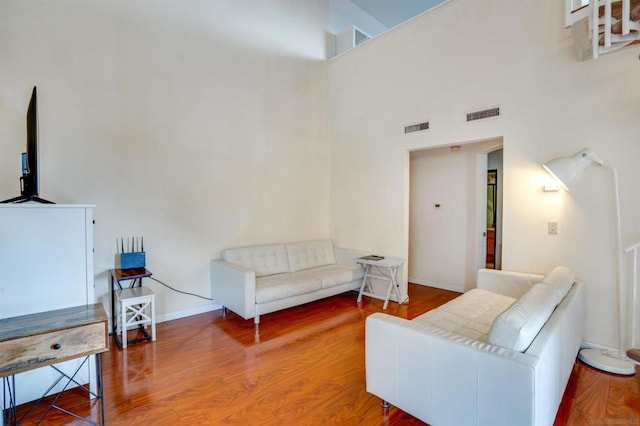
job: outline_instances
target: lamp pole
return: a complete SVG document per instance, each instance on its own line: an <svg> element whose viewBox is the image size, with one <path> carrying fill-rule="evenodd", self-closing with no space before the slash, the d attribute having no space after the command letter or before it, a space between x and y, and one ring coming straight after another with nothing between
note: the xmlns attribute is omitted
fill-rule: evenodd
<svg viewBox="0 0 640 426"><path fill-rule="evenodd" d="M616 233L617 275L618 297L618 302L619 350L619 357L624 357L624 349L626 336L624 331L625 329L624 325L626 309L624 303L624 296L625 290L623 273L623 253L622 244L621 221L618 178L617 169L611 166L607 166L612 172L614 188L615 207L616 219Z"/></svg>
<svg viewBox="0 0 640 426"><path fill-rule="evenodd" d="M617 353L600 349L582 349L579 353L579 358L585 363L601 370L617 374L627 375L631 375L635 374L635 365L626 358L624 349L625 343L625 316L624 293L625 291L623 273L623 258L621 228L621 220L619 196L618 174L616 168L608 165L606 167L611 170L613 179L614 193L615 223L616 221L616 276L617 296L618 318L618 340L619 344Z"/></svg>
<svg viewBox="0 0 640 426"><path fill-rule="evenodd" d="M605 164L603 160L590 150L585 148L573 156L557 158L543 165L545 169L552 176L567 190L580 180L585 169L591 165L595 164L606 167L611 170L613 179L616 235L615 234L616 268L616 280L618 319L618 351L613 351L593 348L580 350L579 357L585 363L601 370L617 374L630 375L635 374L635 366L625 355L624 349L625 343L625 307L624 300L625 290L623 272L623 257L621 227L621 218L619 196L619 190L617 170L613 167Z"/></svg>

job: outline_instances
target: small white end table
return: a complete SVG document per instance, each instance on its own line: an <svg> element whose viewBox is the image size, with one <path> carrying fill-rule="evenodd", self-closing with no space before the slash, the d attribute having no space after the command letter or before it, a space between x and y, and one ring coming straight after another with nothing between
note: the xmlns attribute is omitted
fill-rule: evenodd
<svg viewBox="0 0 640 426"><path fill-rule="evenodd" d="M117 343L121 342L121 347L126 349L128 344L127 330L132 328L139 328L145 336L131 341L131 343L147 340L156 341L155 300L155 294L149 287L138 287L126 288L115 291L117 317L115 316L116 330L114 337ZM146 329L148 325L151 329L151 336Z"/></svg>
<svg viewBox="0 0 640 426"><path fill-rule="evenodd" d="M398 303L402 303L397 280L397 271L403 264L403 259L399 258L393 258L385 257L379 260L372 256L366 256L361 258L356 258L356 263L361 264L364 269L364 274L357 301L361 302L363 295L379 299L384 300L383 309L386 310L392 292L394 290ZM375 293L371 284L371 278L389 282L385 296L380 295Z"/></svg>

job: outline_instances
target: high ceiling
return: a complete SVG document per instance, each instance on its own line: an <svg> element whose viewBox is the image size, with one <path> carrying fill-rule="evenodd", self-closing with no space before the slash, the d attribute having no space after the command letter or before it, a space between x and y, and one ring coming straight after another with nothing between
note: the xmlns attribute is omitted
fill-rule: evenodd
<svg viewBox="0 0 640 426"><path fill-rule="evenodd" d="M439 4L444 2L444 0L351 0L351 2L366 12L388 28L392 28L405 21Z"/></svg>

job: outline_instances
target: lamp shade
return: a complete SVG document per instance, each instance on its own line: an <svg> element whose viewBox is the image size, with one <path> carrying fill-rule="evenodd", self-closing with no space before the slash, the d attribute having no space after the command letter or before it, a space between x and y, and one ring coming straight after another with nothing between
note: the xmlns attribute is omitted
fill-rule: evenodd
<svg viewBox="0 0 640 426"><path fill-rule="evenodd" d="M585 149L570 157L562 157L555 159L543 164L544 169L560 183L565 190L570 190L582 177L584 170L588 167L593 164L603 165L604 163L597 155L587 149Z"/></svg>

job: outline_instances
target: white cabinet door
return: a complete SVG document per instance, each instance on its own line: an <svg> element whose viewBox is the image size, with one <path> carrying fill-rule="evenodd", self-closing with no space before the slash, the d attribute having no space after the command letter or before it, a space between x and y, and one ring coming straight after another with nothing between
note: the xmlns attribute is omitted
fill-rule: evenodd
<svg viewBox="0 0 640 426"><path fill-rule="evenodd" d="M77 205L12 204L0 205L0 318L4 318L94 303L93 262L93 206ZM39 398L57 376L53 369L47 367L16 375L17 398L19 403ZM78 379L80 383L89 383L90 368L85 368ZM72 361L57 365L64 370L70 371L79 363Z"/></svg>

